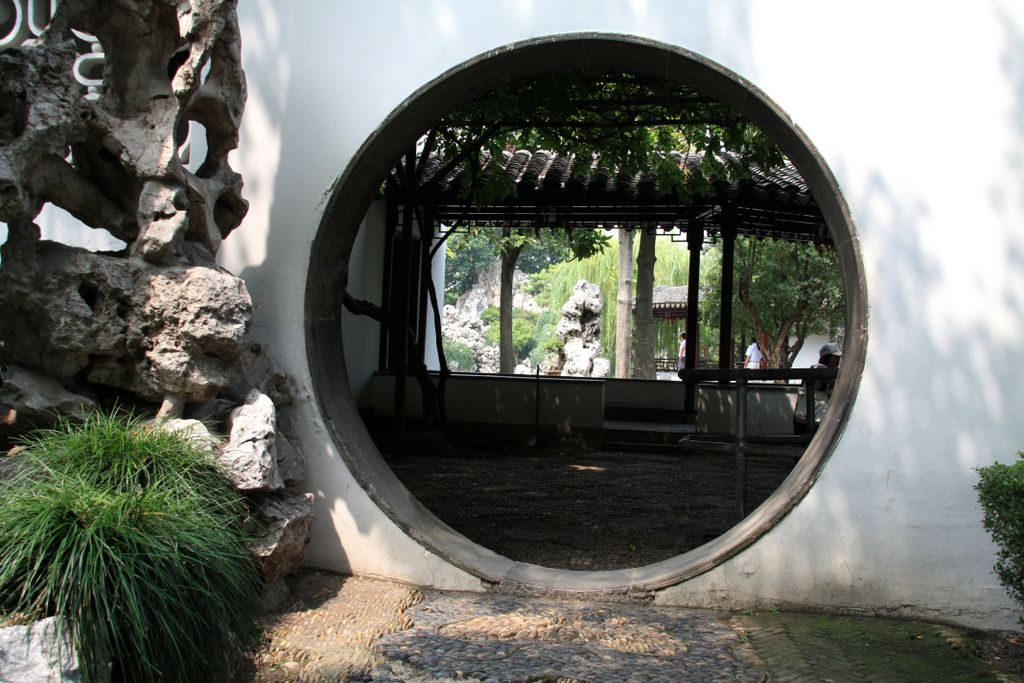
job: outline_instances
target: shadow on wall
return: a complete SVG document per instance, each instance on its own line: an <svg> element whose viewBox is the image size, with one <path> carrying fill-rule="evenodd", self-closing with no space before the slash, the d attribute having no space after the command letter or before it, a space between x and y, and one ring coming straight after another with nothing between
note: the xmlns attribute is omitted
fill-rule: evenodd
<svg viewBox="0 0 1024 683"><path fill-rule="evenodd" d="M962 194L927 193L927 184L917 196L887 184L882 172L873 172L851 205L857 207L869 290L871 341L852 423L863 428L863 434L845 433L850 446L825 466L829 495L817 497L816 524L837 532L813 553L789 556L786 569L796 584L812 585L828 564L836 575L848 574L851 605L874 595L892 597L908 587L907 596L947 593L958 611L965 600L981 600L980 610L1008 601L992 570L995 549L981 525L982 514L973 487L977 480L975 468L996 461L1011 462L1017 449L1024 449L1023 392L1024 374L1019 359L1024 330L1024 242L1021 238L1024 165L1024 44L1024 36L1006 20L1002 60L1005 78L1016 86L1015 135L1001 151L991 150L992 164L953 164L948 173L963 173ZM955 240L919 241L934 233L929 223L954 221L944 211L976 220L955 231ZM887 568L887 576L878 575L879 557ZM1017 613L1006 613L1006 623L1012 624Z"/></svg>

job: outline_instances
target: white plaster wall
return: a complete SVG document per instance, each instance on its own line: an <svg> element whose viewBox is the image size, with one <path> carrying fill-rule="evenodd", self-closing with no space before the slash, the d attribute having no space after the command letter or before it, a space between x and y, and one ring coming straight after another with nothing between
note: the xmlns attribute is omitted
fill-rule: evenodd
<svg viewBox="0 0 1024 683"><path fill-rule="evenodd" d="M880 609L988 626L1013 626L1016 613L991 571L994 547L981 527L974 467L1011 458L1024 444L1024 371L1018 351L1024 328L1024 7L1012 2L969 3L883 2L823 3L812 0L760 3L737 0L567 0L563 2L446 0L368 3L250 0L239 5L250 94L235 164L244 176L251 207L243 227L226 241L223 264L245 277L257 304L255 328L280 361L309 390L302 311L309 249L333 184L361 143L408 94L460 62L504 44L547 34L593 31L633 34L681 46L716 61L762 88L809 135L837 177L861 237L870 311L868 351L860 392L841 440L809 495L770 533L729 562L658 597L663 603L748 604L763 603ZM311 402L304 441L310 456L309 488L319 495L311 558L314 563L444 586L473 587L476 580L420 548L380 513L342 465Z"/></svg>
<svg viewBox="0 0 1024 683"><path fill-rule="evenodd" d="M819 362L819 351L824 344L830 341L830 338L824 335L811 335L806 337L804 343L796 357L792 365L793 368L807 368Z"/></svg>

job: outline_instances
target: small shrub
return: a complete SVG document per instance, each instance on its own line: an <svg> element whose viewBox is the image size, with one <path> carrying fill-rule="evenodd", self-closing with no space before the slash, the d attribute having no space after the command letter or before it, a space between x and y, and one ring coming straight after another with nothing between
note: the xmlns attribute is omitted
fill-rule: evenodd
<svg viewBox="0 0 1024 683"><path fill-rule="evenodd" d="M42 616L56 615L77 652L86 682L101 677L109 664L114 681L186 681L219 679L252 631L251 615L259 585L254 563L245 546L243 501L225 480L212 455L194 446L186 436L148 427L131 418L93 414L81 425L63 424L28 436L14 476L0 484L0 609Z"/></svg>
<svg viewBox="0 0 1024 683"><path fill-rule="evenodd" d="M1018 460L1010 465L996 463L986 467L978 468L980 479L976 486L984 513L983 524L999 547L995 569L1001 583L1018 603L1024 605L1024 460L1020 459L1024 453L1018 453Z"/></svg>
<svg viewBox="0 0 1024 683"><path fill-rule="evenodd" d="M491 305L484 309L481 313L480 317L485 326L494 326L499 323L500 315L500 309L496 306Z"/></svg>
<svg viewBox="0 0 1024 683"><path fill-rule="evenodd" d="M476 360L475 355L471 348L463 343L451 341L443 337L443 347L446 361L450 370L455 371L470 372L476 369Z"/></svg>
<svg viewBox="0 0 1024 683"><path fill-rule="evenodd" d="M535 366L540 365L549 356L558 356L564 349L564 341L556 336L551 336L545 340L543 344L540 344L534 348L530 355L531 361Z"/></svg>
<svg viewBox="0 0 1024 683"><path fill-rule="evenodd" d="M517 359L528 356L530 352L534 347L537 315L530 311L519 309L513 309L512 336L513 348ZM491 344L497 346L500 342L500 321L495 317L484 332L485 339ZM483 312L488 319L492 317L487 315L490 310L498 311L495 307L490 307Z"/></svg>

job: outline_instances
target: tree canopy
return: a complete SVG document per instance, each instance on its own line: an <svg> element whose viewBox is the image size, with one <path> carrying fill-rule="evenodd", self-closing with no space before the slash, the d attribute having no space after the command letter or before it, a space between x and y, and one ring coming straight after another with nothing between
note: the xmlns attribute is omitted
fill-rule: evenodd
<svg viewBox="0 0 1024 683"><path fill-rule="evenodd" d="M843 291L837 255L833 248L806 242L790 242L773 239L744 238L735 240L735 293L741 305L733 307L733 331L746 330L759 339L765 333L769 341L768 351L772 367L790 368L807 335L815 334L833 334L843 325L845 308ZM702 318L711 323L718 324L721 283L721 248L715 246L702 258Z"/></svg>
<svg viewBox="0 0 1024 683"><path fill-rule="evenodd" d="M629 170L654 169L664 189L672 189L682 196L707 189L708 178L733 180L748 175L750 163L769 169L784 162L779 148L740 113L684 85L633 73L602 70L571 70L515 81L440 116L418 141L415 154L398 161L388 179L392 190L424 199L439 189L445 178L460 167L476 182L465 184L465 201L483 204L512 195L511 181L504 173L486 173L486 167L509 149L545 149L580 160L571 171L576 174L588 173L592 160L599 159L602 166ZM670 150L704 152L701 173L687 173L667 154ZM414 169L406 162L415 159Z"/></svg>

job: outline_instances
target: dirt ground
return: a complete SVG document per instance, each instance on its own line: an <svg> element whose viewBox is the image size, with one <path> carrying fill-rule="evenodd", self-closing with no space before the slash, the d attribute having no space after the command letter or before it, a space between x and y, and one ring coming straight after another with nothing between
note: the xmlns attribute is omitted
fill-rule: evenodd
<svg viewBox="0 0 1024 683"><path fill-rule="evenodd" d="M642 566L678 555L716 538L740 520L737 515L735 461L730 454L687 454L669 449L659 453L637 453L551 445L532 447L504 444L450 445L444 455L391 458L388 464L416 498L448 525L482 546L516 560L549 567L577 570L603 570ZM753 456L748 458L747 489L748 511L760 504L777 488L795 464L792 458Z"/></svg>

